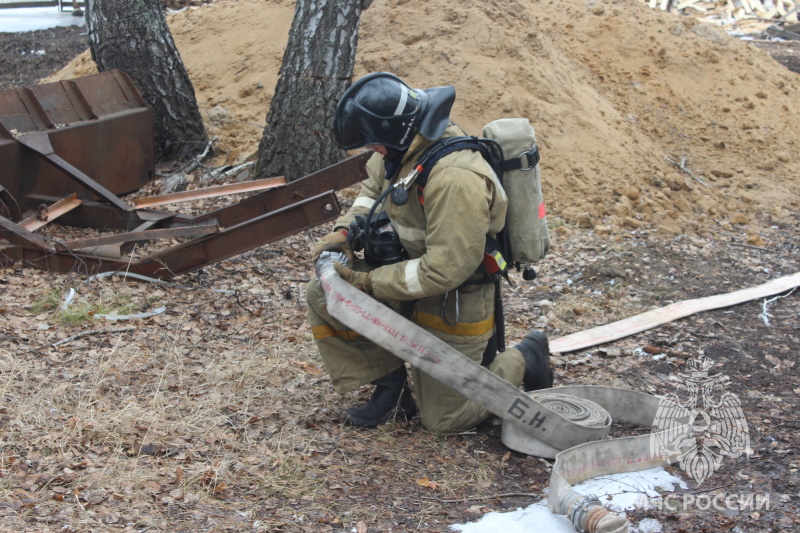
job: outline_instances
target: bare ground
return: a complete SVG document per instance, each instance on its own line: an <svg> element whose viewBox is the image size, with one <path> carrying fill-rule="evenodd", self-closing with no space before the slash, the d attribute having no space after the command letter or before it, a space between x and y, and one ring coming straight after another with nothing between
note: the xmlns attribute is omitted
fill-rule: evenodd
<svg viewBox="0 0 800 533"><path fill-rule="evenodd" d="M334 394L312 343L304 314L304 285L309 275L309 245L327 229L318 228L176 279L177 287L136 284L115 279L87 280L84 274L49 274L19 267L0 272L0 529L4 531L273 531L277 532L448 531L447 525L478 519L487 512L513 509L541 500L549 478L549 463L505 449L499 439L499 425L491 419L469 434L445 437L428 434L416 420L363 431L342 425L342 409L369 396L367 389L344 398ZM685 509L674 512L635 511L632 522L653 516L671 532L757 532L797 530L799 497L797 406L800 395L797 354L800 349L800 290L767 303L765 299L693 316L606 346L555 358L556 385L603 383L654 393L674 392L670 377L683 369L688 358L703 354L714 360L742 401L755 454L749 459L727 459L706 485L686 492L769 495L770 509L743 512ZM667 239L642 231L605 238L566 224L554 226L556 245L532 285L517 278L516 289L505 290L510 340L518 339L531 326L556 337L677 301L735 290L800 271L798 219L792 225L780 224L759 216L767 231L756 239L736 224L717 223L698 234ZM103 312L131 313L163 306L167 312L144 320L107 322L92 317ZM44 75L31 62L0 85L29 84ZM58 310L71 287L78 293L68 312ZM4 58L13 39L0 34ZM631 428L614 428L613 435L627 434Z"/></svg>
<svg viewBox="0 0 800 533"><path fill-rule="evenodd" d="M21 33L0 33L0 90L28 85L34 85L41 79L59 70L77 55L89 48L85 27L69 26Z"/></svg>

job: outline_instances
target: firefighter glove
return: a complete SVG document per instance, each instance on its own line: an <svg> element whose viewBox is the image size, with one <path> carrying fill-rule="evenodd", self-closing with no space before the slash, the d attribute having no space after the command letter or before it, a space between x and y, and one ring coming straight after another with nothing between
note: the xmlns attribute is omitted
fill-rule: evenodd
<svg viewBox="0 0 800 533"><path fill-rule="evenodd" d="M355 271L339 262L334 263L334 268L339 275L346 281L353 286L361 290L370 295L373 295L372 286L371 273L367 272L361 272Z"/></svg>
<svg viewBox="0 0 800 533"><path fill-rule="evenodd" d="M323 251L341 252L345 254L351 265L355 260L354 253L347 240L347 232L344 230L339 230L325 236L316 243L312 249L312 263L315 265Z"/></svg>

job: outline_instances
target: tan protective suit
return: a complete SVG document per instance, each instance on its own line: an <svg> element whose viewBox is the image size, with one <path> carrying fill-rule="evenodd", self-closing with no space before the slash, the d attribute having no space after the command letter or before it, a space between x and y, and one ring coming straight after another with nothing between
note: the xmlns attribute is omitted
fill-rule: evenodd
<svg viewBox="0 0 800 533"><path fill-rule="evenodd" d="M462 149L439 160L429 175L423 197L415 185L410 189L408 202L400 207L387 198L384 207L411 259L371 270L374 297L399 311L402 301L417 300L411 320L478 363L494 330L494 287L492 283L471 285L458 290L458 317L456 313L455 289L470 278L481 279L475 272L482 262L486 235L494 235L501 230L505 221L507 198L492 170L479 153ZM323 291L316 279L312 279L307 289L308 313L315 340L337 393L349 392L398 368L403 361L342 325L326 312ZM457 432L471 429L490 415L488 411L412 367L414 390L423 425L434 432ZM383 157L376 153L367 164L369 178L362 183L362 190L352 207L335 225L347 230L357 214L365 217L378 196L389 183L385 178ZM525 363L520 351L508 348L499 353L489 369L516 386L522 382ZM406 177L431 141L418 134L408 149L395 179ZM464 135L458 127L450 125L442 136ZM354 269L364 271L371 269L359 260Z"/></svg>

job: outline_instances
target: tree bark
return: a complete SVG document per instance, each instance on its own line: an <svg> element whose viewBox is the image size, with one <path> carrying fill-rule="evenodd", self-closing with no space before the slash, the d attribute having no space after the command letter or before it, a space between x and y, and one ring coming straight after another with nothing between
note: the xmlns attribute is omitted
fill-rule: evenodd
<svg viewBox="0 0 800 533"><path fill-rule="evenodd" d="M266 125L259 145L256 175L260 178L283 175L290 182L341 160L345 153L338 147L332 134L333 120L336 104L341 95L350 84L354 65L361 11L370 3L360 0L297 0L295 14L276 89L266 120Z"/></svg>
<svg viewBox="0 0 800 533"><path fill-rule="evenodd" d="M89 0L87 4L86 14L91 54L100 72L117 68L126 72L131 78L144 99L153 110L155 122L155 142L158 160L183 160L203 151L208 139L196 99L194 89L167 25L160 0Z"/></svg>

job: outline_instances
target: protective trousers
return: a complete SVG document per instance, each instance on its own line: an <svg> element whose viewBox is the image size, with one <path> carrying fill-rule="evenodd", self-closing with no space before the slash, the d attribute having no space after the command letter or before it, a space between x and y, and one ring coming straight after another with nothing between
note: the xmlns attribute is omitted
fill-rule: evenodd
<svg viewBox="0 0 800 533"><path fill-rule="evenodd" d="M316 278L312 278L306 292L308 316L316 344L329 373L334 389L340 393L346 393L385 375L405 364L403 360L344 326L327 312L323 290ZM425 428L436 433L456 433L471 429L490 416L489 411L420 371L412 367L412 376L417 405ZM490 371L516 386L521 383L526 363L521 353L512 347L500 352L489 367ZM480 364L488 340L464 336L464 342L457 342L452 334L438 336L465 356ZM435 336L437 331L429 329Z"/></svg>

